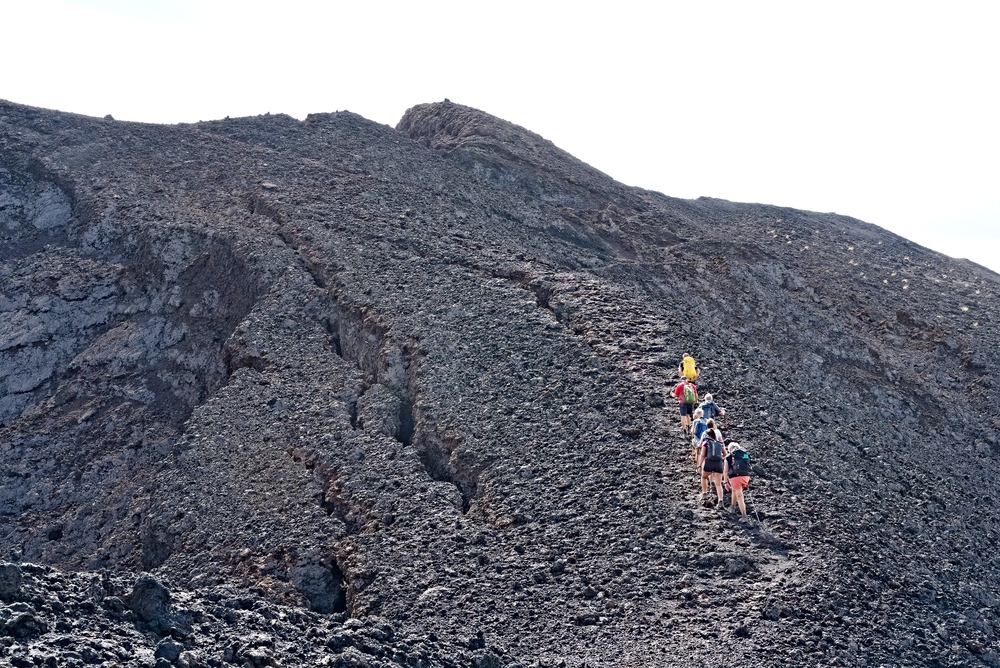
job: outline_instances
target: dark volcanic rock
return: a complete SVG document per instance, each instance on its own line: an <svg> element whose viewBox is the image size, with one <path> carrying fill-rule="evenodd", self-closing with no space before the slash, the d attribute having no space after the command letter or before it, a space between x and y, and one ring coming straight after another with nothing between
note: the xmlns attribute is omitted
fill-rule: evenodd
<svg viewBox="0 0 1000 668"><path fill-rule="evenodd" d="M157 644L153 657L164 659L171 663L175 663L180 657L183 650L183 645L169 638L166 638Z"/></svg>
<svg viewBox="0 0 1000 668"><path fill-rule="evenodd" d="M129 606L139 619L147 623L154 622L164 619L170 612L170 595L168 590L152 576L145 574L140 576L133 587L129 600Z"/></svg>
<svg viewBox="0 0 1000 668"><path fill-rule="evenodd" d="M9 600L13 598L19 593L22 580L22 576L20 568L16 564L6 563L0 563L0 599Z"/></svg>
<svg viewBox="0 0 1000 668"><path fill-rule="evenodd" d="M524 129L451 102L413 107L395 130L347 113L246 118L169 127L99 120L0 103L0 548L22 563L0 570L0 664L233 665L492 666L997 664L1000 597L995 545L1000 529L990 490L998 473L998 277L971 263L947 258L849 217L707 199L679 200L621 185ZM694 353L705 373L699 385L727 409L724 436L742 443L756 462L749 524L697 503L697 482L668 392L684 352Z"/></svg>
<svg viewBox="0 0 1000 668"><path fill-rule="evenodd" d="M45 625L38 620L37 617L30 612L17 612L8 620L3 625L2 634L17 639L23 639L41 635L46 629Z"/></svg>

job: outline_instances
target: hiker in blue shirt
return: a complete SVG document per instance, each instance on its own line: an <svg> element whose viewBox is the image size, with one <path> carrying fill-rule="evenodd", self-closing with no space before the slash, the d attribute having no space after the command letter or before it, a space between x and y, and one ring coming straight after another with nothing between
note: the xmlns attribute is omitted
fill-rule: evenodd
<svg viewBox="0 0 1000 668"><path fill-rule="evenodd" d="M694 411L694 420L691 426L691 436L692 462L696 462L698 445L704 432L707 427L707 421L704 417L702 408L699 408Z"/></svg>
<svg viewBox="0 0 1000 668"><path fill-rule="evenodd" d="M715 402L711 393L705 395L704 400L701 404L698 409L702 411L703 415L706 420L717 418L725 415L725 409L719 407Z"/></svg>

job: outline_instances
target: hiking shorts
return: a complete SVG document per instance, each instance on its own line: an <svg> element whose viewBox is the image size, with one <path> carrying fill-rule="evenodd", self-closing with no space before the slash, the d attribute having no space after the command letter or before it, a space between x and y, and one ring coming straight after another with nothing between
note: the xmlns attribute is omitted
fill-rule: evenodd
<svg viewBox="0 0 1000 668"><path fill-rule="evenodd" d="M687 404L682 402L679 404L680 408L680 414L682 417L686 415L693 415L696 405L694 404Z"/></svg>
<svg viewBox="0 0 1000 668"><path fill-rule="evenodd" d="M720 473L720 474L724 472L724 460L713 461L706 459L703 465L703 471L709 473Z"/></svg>
<svg viewBox="0 0 1000 668"><path fill-rule="evenodd" d="M748 489L749 485L750 477L748 476L738 476L729 478L732 489Z"/></svg>

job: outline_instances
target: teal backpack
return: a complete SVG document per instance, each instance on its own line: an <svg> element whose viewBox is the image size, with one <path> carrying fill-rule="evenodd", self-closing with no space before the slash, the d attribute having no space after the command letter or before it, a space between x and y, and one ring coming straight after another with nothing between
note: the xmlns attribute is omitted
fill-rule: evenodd
<svg viewBox="0 0 1000 668"><path fill-rule="evenodd" d="M746 451L739 449L731 453L731 463L729 471L729 477L750 476L752 469L749 455Z"/></svg>

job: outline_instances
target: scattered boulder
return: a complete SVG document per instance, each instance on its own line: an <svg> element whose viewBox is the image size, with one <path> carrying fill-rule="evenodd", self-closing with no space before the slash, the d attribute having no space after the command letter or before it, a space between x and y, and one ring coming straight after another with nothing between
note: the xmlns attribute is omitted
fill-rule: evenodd
<svg viewBox="0 0 1000 668"><path fill-rule="evenodd" d="M494 651L487 649L476 651L473 657L472 664L474 668L504 668L505 662Z"/></svg>
<svg viewBox="0 0 1000 668"><path fill-rule="evenodd" d="M733 555L725 558L725 571L727 576L732 577L736 577L752 571L756 568L752 560L744 555Z"/></svg>
<svg viewBox="0 0 1000 668"><path fill-rule="evenodd" d="M172 663L176 662L179 658L184 648L183 645L170 638L165 638L157 644L153 657L162 658Z"/></svg>
<svg viewBox="0 0 1000 668"><path fill-rule="evenodd" d="M794 611L788 606L781 601L777 600L772 600L767 603L762 612L762 617L767 620L776 621L783 618L794 617Z"/></svg>
<svg viewBox="0 0 1000 668"><path fill-rule="evenodd" d="M170 593L156 578L148 574L143 574L136 581L128 601L130 609L134 612L141 621L148 623L163 621L170 611Z"/></svg>
<svg viewBox="0 0 1000 668"><path fill-rule="evenodd" d="M47 627L45 623L41 621L31 612L21 612L16 614L5 623L2 628L3 635L18 639L24 639L41 635L47 631Z"/></svg>
<svg viewBox="0 0 1000 668"><path fill-rule="evenodd" d="M21 570L16 564L10 563L0 563L0 599L5 600L10 600L16 597L20 590L22 581L22 574Z"/></svg>
<svg viewBox="0 0 1000 668"><path fill-rule="evenodd" d="M331 635L326 642L327 647L333 650L340 650L346 647L351 646L354 642L353 636L348 632L344 630L338 630Z"/></svg>

